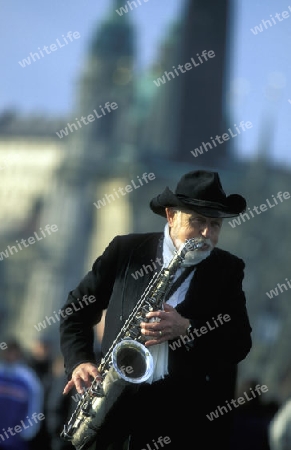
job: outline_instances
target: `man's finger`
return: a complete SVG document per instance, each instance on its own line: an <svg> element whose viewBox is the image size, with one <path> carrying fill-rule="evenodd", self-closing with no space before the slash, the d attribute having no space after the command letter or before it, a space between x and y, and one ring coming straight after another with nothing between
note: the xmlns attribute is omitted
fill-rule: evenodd
<svg viewBox="0 0 291 450"><path fill-rule="evenodd" d="M74 386L75 384L73 380L70 380L66 385L64 388L63 393L63 394L67 394Z"/></svg>
<svg viewBox="0 0 291 450"><path fill-rule="evenodd" d="M81 377L76 378L75 377L74 382L76 389L79 394L83 394L84 390L83 384L82 381L83 381Z"/></svg>
<svg viewBox="0 0 291 450"><path fill-rule="evenodd" d="M176 308L174 308L170 305L166 303L163 304L164 310L165 311L170 311L174 309Z"/></svg>
<svg viewBox="0 0 291 450"><path fill-rule="evenodd" d="M90 374L93 378L98 377L102 378L101 377L101 376L97 368L98 367L92 367L92 368L89 373L90 373Z"/></svg>
<svg viewBox="0 0 291 450"><path fill-rule="evenodd" d="M162 339L149 339L143 344L147 347L151 347L150 346L156 345L165 341L165 340L161 338Z"/></svg>

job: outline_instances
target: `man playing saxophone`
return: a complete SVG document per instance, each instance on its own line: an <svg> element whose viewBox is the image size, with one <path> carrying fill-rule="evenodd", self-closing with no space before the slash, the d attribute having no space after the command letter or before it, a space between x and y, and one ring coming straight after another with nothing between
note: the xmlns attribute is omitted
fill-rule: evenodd
<svg viewBox="0 0 291 450"><path fill-rule="evenodd" d="M252 345L251 331L242 284L244 276L244 262L234 255L217 247L219 236L224 218L237 216L246 210L246 201L240 194L225 195L217 172L198 170L183 175L173 193L168 187L150 202L151 211L166 218L166 223L163 232L116 236L94 263L92 269L69 295L63 310L79 302L85 295L94 297L95 301L61 320L60 337L68 382L64 389L64 394L68 394L74 386L80 394L91 386L93 380L102 382L102 366L97 366L93 350L94 338L93 328L101 319L103 311L107 310L102 345L102 355L111 355L112 344L122 329L127 330L127 324L139 299L149 293L146 304L150 305L158 294L162 307L145 309L142 317L138 322L136 316L130 323L133 329L138 324L138 334L133 330L134 340L142 342L150 354L152 371L125 399L112 414L114 427L108 425L106 442L95 447L99 450L150 450L158 448L166 443L169 450L188 448L209 450L220 445L227 450L230 444L232 412L213 419L210 413L233 398L235 387L238 363L247 357ZM180 248L184 248L183 259L164 285L168 288L161 293L159 278L153 295L150 290L153 274L145 273L141 276L135 276L143 265L155 265L157 278L161 267L167 268ZM198 244L186 251L185 243L197 239ZM130 365L123 364L123 371L131 373Z"/></svg>

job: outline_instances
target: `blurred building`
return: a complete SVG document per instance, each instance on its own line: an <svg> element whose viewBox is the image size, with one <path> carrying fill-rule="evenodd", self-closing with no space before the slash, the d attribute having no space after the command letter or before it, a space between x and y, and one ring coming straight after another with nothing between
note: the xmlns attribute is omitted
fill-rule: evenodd
<svg viewBox="0 0 291 450"><path fill-rule="evenodd" d="M0 119L0 157L2 162L0 203L2 212L1 243L0 253L8 251L8 256L3 255L0 264L2 336L14 331L28 347L39 336L47 336L58 346L58 312L69 292L90 268L92 263L116 234L161 230L165 224L161 217L153 215L147 206L151 198L168 186L173 190L182 173L192 170L206 168L219 171L227 193L239 192L246 197L250 208L272 199L280 191L289 191L290 171L271 165L267 152L271 140L261 140L257 157L249 164L238 160L229 141L196 157L190 151L209 140L213 133L221 134L232 125L223 109L224 87L230 14L229 2L188 2L181 18L176 19L161 45L158 60L143 74L136 74L135 67L136 50L134 44L137 33L129 13L120 16L114 11L125 4L121 0L113 2L112 13L101 22L94 33L77 87L76 105L70 117L54 121L43 118L21 119L16 115L5 113ZM289 276L290 254L286 249L290 233L288 225L289 205L288 200L259 215L251 214L234 227L225 221L220 243L222 247L241 256L246 262L246 276L244 284L253 328L254 346L250 355L240 366L240 378L256 377L269 387L269 395L287 395L281 388L283 380L289 380L291 371L288 349L291 311L287 298L290 294L285 290L271 300L265 293ZM204 50L214 50L217 56L206 64L157 87L152 81ZM17 243L39 231L47 224L56 224L58 231L21 251ZM148 183L139 184L144 173L155 175ZM104 106L108 102L119 106L109 112ZM132 190L122 195L120 189L132 185ZM93 115L92 122L84 123L81 118ZM18 251L8 250L13 244ZM68 130L58 137L59 130Z"/></svg>
<svg viewBox="0 0 291 450"><path fill-rule="evenodd" d="M49 194L55 174L60 165L65 152L65 148L55 134L56 127L60 127L65 123L59 119L50 119L36 116L29 118L22 117L11 111L3 113L0 117L0 175L1 185L0 194L1 216L1 250L0 271L1 293L0 311L1 315L1 327L4 335L10 330L14 330L22 313L23 302L26 294L27 283L30 278L36 261L45 257L43 247L38 245L28 245L27 240L23 245L20 240L35 236L34 232L38 233L41 238L40 227L44 228L46 224L42 219L42 212L45 199Z"/></svg>

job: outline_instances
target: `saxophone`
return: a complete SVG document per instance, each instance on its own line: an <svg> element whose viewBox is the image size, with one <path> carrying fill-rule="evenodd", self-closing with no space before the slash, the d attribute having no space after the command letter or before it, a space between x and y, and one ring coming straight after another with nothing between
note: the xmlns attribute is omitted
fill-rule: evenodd
<svg viewBox="0 0 291 450"><path fill-rule="evenodd" d="M110 417L119 401L123 398L126 393L133 392L135 387L144 382L152 375L154 369L152 355L144 344L147 338L140 333L140 323L150 321L145 317L148 312L162 309L165 296L170 288L175 274L187 253L204 246L204 238L193 238L185 241L176 252L168 265L155 274L135 306L106 354L102 359L98 368L101 377L96 377L82 395L70 419L61 432L61 438L72 443L76 450L86 450L95 442L97 446L103 442L104 435L109 432Z"/></svg>

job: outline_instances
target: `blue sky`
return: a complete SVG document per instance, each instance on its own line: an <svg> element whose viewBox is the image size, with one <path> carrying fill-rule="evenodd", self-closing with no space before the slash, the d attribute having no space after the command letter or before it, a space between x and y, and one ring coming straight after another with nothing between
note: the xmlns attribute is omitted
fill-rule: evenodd
<svg viewBox="0 0 291 450"><path fill-rule="evenodd" d="M244 133L240 140L241 154L246 156L254 154L259 144L264 137L268 140L268 133L272 126L274 131L270 131L271 147L271 158L281 165L291 165L291 153L290 149L291 137L291 105L288 101L291 97L291 12L288 8L291 2L287 0L239 0L235 2L236 6L232 27L234 40L230 44L231 51L230 60L230 67L227 87L230 92L235 92L229 104L234 119L238 121L242 116L244 120L249 120L254 124L251 132ZM255 36L250 29L260 24L262 20L271 19L270 15L272 15L276 23ZM276 13L281 13L286 10L290 13L289 17L280 21L274 18ZM267 119L271 125L263 125Z"/></svg>
<svg viewBox="0 0 291 450"><path fill-rule="evenodd" d="M11 2L2 2L0 38L2 43L0 81L0 112L6 109L14 108L25 114L36 114L61 115L68 114L74 108L76 100L76 87L82 67L85 62L86 51L92 34L100 22L112 7L113 1L105 0L86 0L82 2L75 0L53 0L40 2L36 0L15 0ZM239 0L232 0L232 18L228 44L229 48L228 74L225 86L226 107L231 118L230 126L242 120L252 122L254 127L236 138L234 144L237 152L245 158L254 154L263 137L271 139L271 158L281 165L291 165L291 105L288 101L291 97L291 10L291 0ZM145 3L140 0L141 5L128 13L138 31L137 37L138 63L140 68L144 68L159 56L159 43L172 20L179 15L185 0L149 0ZM80 38L22 69L18 62L45 45L50 45L58 39L62 42L62 35L66 35L68 31L79 31ZM250 31L263 20L271 19L270 14L277 23L255 35ZM290 12L290 17L280 21L274 15L285 10ZM267 135L273 126L271 136ZM266 127L266 119L271 125Z"/></svg>

